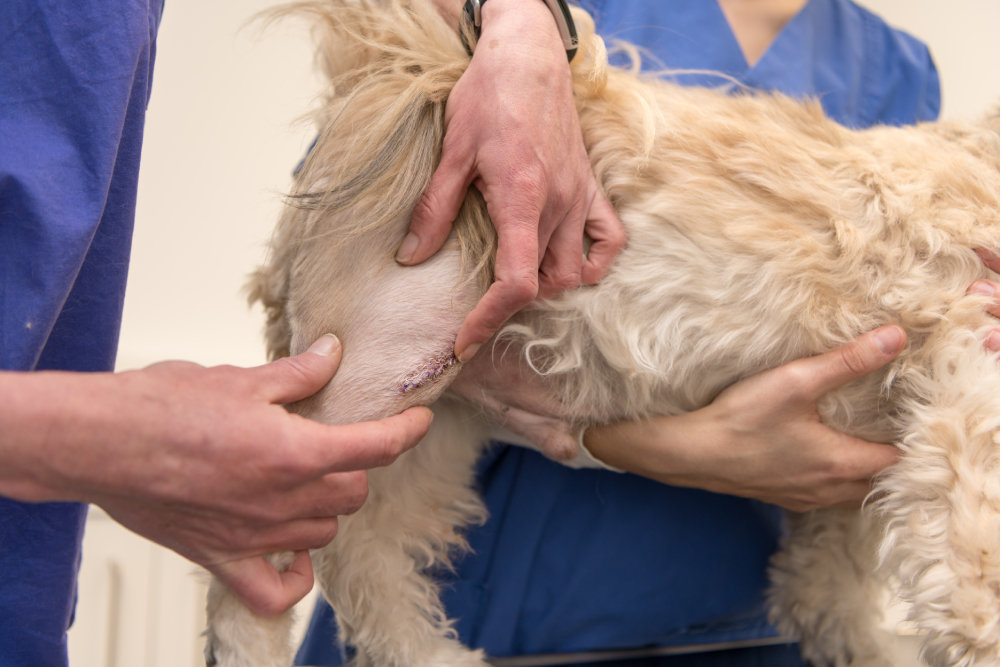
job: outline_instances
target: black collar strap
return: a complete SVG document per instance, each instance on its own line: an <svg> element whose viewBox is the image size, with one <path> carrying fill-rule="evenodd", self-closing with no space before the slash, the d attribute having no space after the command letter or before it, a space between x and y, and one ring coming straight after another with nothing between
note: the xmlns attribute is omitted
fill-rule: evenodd
<svg viewBox="0 0 1000 667"><path fill-rule="evenodd" d="M568 6L565 0L543 0L552 13L555 20L569 60L571 62L577 51L578 41L575 25ZM488 0L466 0L464 7L464 14L473 26L476 38L480 37L482 24L481 15L481 7ZM463 34L463 41L469 54L473 53Z"/></svg>

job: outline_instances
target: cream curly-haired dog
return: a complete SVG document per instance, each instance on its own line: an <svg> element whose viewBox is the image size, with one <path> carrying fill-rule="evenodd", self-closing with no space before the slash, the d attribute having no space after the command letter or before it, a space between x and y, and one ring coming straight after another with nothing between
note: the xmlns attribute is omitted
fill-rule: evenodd
<svg viewBox="0 0 1000 667"><path fill-rule="evenodd" d="M934 665L980 666L1000 664L1000 364L981 344L989 325L982 296L965 294L969 283L988 274L971 248L1000 249L1000 116L978 125L955 123L850 131L825 118L818 104L772 95L731 95L682 87L607 65L604 46L585 13L575 12L583 37L572 70L582 133L598 181L628 231L629 243L602 284L575 290L520 313L499 337L504 354L519 354L563 406L557 416L577 430L592 423L696 410L738 379L791 360L831 350L884 323L899 323L909 335L906 350L886 369L825 395L819 409L828 425L869 440L898 443L903 459L879 480L870 516L850 511L815 511L791 517L789 537L773 564L772 617L783 631L801 637L804 656L814 665L889 665L892 655L879 628L878 573L890 575L896 595L912 604L912 621L925 632L925 658ZM268 347L273 357L299 352L322 333L337 332L345 350L339 374L316 396L293 407L300 413L331 424L378 418L416 404L434 404L436 419L424 442L388 468L371 471L369 501L359 513L341 520L339 537L312 557L323 591L337 612L342 640L356 648L358 665L482 665L483 656L456 641L429 572L463 547L462 528L483 518L484 508L471 487L474 464L501 403L474 377L462 377L464 401L442 394L462 369L451 353L456 331L489 283L495 237L480 196L470 193L446 248L418 267L401 267L392 259L440 154L446 97L470 61L457 36L429 4L415 0L315 0L295 7L315 21L332 87L317 118L321 132L275 235L270 262L253 278L253 295L268 308ZM289 616L260 619L217 582L209 595L208 661L227 666L289 664ZM554 459L573 456L573 439L543 445Z"/></svg>

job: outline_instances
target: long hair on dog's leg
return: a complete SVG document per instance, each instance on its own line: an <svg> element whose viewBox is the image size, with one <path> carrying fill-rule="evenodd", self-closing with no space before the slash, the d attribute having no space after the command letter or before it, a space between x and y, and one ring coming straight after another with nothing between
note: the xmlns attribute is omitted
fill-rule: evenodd
<svg viewBox="0 0 1000 667"><path fill-rule="evenodd" d="M876 520L855 510L816 510L800 514L788 513L788 533L781 550L773 557L770 572L772 585L769 591L770 620L784 635L801 640L801 654L812 667L891 667L894 663L894 638L880 627L884 589L871 574L875 563L877 528L871 525Z"/></svg>
<svg viewBox="0 0 1000 667"><path fill-rule="evenodd" d="M252 665L256 667L287 667L293 651L290 640L292 627L295 619L293 610L289 610L273 618L265 618L254 613L224 584L214 577L210 585L207 603L208 628L206 632L205 661L207 666L234 667ZM291 566L294 559L294 552L281 552L267 555L267 560L277 569L284 570Z"/></svg>
<svg viewBox="0 0 1000 667"><path fill-rule="evenodd" d="M451 569L451 557L467 549L462 529L485 520L485 508L473 488L474 466L487 435L484 425L469 408L445 399L434 404L436 419L424 440L394 465L369 472L370 499L357 514L343 519L341 534L328 547L312 554L317 580L336 611L343 644L357 648L357 663L399 667L463 665L483 667L482 652L464 648L458 641L439 599L439 588L432 577L435 571Z"/></svg>

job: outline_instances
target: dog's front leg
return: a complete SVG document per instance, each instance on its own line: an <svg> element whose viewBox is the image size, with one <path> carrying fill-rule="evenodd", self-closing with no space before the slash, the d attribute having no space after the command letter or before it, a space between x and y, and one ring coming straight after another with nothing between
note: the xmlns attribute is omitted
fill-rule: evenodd
<svg viewBox="0 0 1000 667"><path fill-rule="evenodd" d="M445 667L453 665L483 667L482 652L466 649L457 640L440 601L438 587L431 576L431 571L451 568L450 557L465 548L462 528L485 519L485 510L473 487L474 465L488 432L486 424L464 407L445 399L434 404L435 420L421 444L398 459L392 466L369 472L369 499L359 513L342 519L338 536L330 545L312 555L318 581L337 614L343 643L355 648L357 664L384 667Z"/></svg>

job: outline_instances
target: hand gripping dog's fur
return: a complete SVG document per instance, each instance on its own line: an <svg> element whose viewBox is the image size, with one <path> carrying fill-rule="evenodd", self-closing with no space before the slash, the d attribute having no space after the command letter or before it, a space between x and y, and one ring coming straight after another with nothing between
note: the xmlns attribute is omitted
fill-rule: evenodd
<svg viewBox="0 0 1000 667"><path fill-rule="evenodd" d="M584 38L571 67L582 132L599 183L627 229L629 243L605 280L519 313L493 352L520 353L562 408L556 416L576 426L698 409L738 379L798 358L830 350L881 324L899 323L910 344L887 369L825 395L819 409L826 424L869 440L898 443L904 458L879 480L869 519L857 512L817 511L791 517L789 538L772 565L773 621L799 638L812 665L889 665L891 655L880 632L876 566L913 610L911 619L925 634L925 656L933 665L979 667L1000 662L1000 364L981 344L989 325L981 297L964 293L971 282L987 275L972 248L1000 249L1000 117L976 125L948 123L852 132L825 118L818 104L772 95L722 93L680 87L606 65L606 53L587 16L575 13ZM420 266L401 268L392 258L440 155L445 102L469 60L455 32L426 2L318 0L294 8L315 21L332 87L317 118L321 133L275 235L271 257L251 285L269 313L268 344L273 357L299 352L323 332L337 332L345 347L341 371L322 392L292 409L330 424L378 418L416 404L433 404L437 417L425 441L387 468L371 471L369 501L356 515L344 518L334 543L312 555L321 586L337 612L342 639L356 649L357 664L386 666L481 665L482 655L458 644L428 572L463 548L462 528L483 518L484 509L470 486L490 416L503 413L489 386L463 376L463 394L481 405L440 396L462 368L450 353L457 328L489 284L495 238L481 197L471 192L445 249ZM287 618L256 618L217 582L211 591L208 657L222 665L284 665L289 661ZM563 447L547 447L553 458L573 455Z"/></svg>

